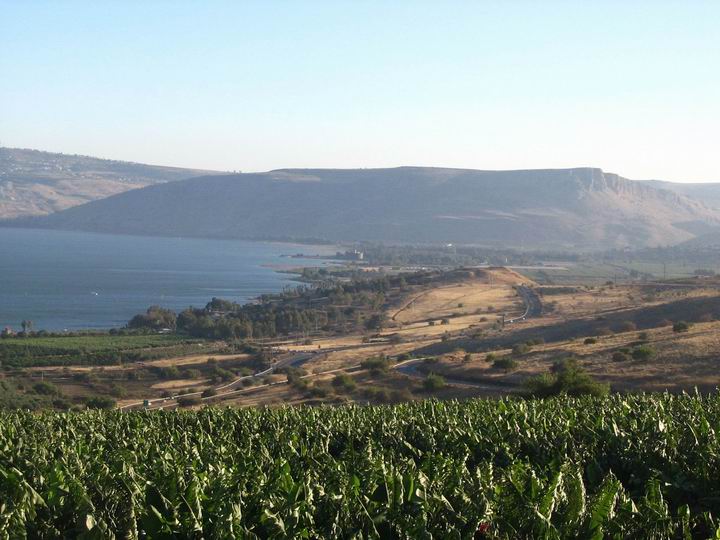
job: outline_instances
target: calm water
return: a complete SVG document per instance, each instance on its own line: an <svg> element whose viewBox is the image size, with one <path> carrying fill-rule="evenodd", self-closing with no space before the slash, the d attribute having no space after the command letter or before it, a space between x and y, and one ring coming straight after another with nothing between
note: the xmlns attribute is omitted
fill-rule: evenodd
<svg viewBox="0 0 720 540"><path fill-rule="evenodd" d="M51 330L116 327L124 325L132 316L153 304L179 310L189 306L202 307L214 296L239 301L247 301L263 293L276 292L293 283L288 276L263 265L298 266L308 261L301 259L289 259L280 256L295 253L317 254L333 252L331 248L285 244L218 240L138 237L71 232L0 228L0 327L10 326L18 330L23 319L33 320L35 329Z"/></svg>

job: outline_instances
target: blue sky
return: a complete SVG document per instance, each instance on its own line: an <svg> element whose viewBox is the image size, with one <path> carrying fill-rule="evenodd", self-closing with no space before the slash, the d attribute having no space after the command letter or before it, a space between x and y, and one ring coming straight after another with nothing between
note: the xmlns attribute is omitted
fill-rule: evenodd
<svg viewBox="0 0 720 540"><path fill-rule="evenodd" d="M720 31L720 2L607 1L401 2L271 2L93 2L0 0L0 144L168 165L250 171L287 167L368 167L419 165L496 169L595 166L633 178L658 178L682 181L720 181Z"/></svg>

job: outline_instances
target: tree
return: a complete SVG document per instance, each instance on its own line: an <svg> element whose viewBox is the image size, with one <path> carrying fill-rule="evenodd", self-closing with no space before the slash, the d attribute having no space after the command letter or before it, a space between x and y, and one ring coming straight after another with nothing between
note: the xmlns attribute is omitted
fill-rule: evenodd
<svg viewBox="0 0 720 540"><path fill-rule="evenodd" d="M152 306L143 314L135 315L128 323L128 328L139 329L146 329L159 330L167 328L173 330L176 328L177 319L176 315L173 311L157 306Z"/></svg>
<svg viewBox="0 0 720 540"><path fill-rule="evenodd" d="M31 331L32 333L33 325L33 321L29 320L23 320L21 323L23 334L28 335Z"/></svg>

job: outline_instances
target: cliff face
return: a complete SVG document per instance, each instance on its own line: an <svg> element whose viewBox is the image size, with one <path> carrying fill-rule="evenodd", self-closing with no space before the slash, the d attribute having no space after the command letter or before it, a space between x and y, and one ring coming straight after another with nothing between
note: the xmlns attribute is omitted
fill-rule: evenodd
<svg viewBox="0 0 720 540"><path fill-rule="evenodd" d="M37 219L20 221L17 225L135 234L236 238L358 240L393 242L449 242L535 248L603 249L611 247L666 245L682 242L715 231L720 225L720 214L685 196L591 168L503 171L403 167L394 169L364 169L358 170L286 169L264 173L203 177L135 190Z"/></svg>

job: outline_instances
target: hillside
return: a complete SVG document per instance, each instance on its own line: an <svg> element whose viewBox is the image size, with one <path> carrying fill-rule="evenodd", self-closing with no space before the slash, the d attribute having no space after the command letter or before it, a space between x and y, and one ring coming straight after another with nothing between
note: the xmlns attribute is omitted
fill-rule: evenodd
<svg viewBox="0 0 720 540"><path fill-rule="evenodd" d="M680 183L657 180L644 181L653 187L664 189L689 197L702 202L707 206L716 209L720 209L720 183Z"/></svg>
<svg viewBox="0 0 720 540"><path fill-rule="evenodd" d="M114 233L231 238L276 239L323 239L332 241L443 242L510 246L524 248L570 248L595 249L676 244L711 232L720 225L720 213L684 196L590 168L551 170L491 171L409 167L389 169L326 170L277 170L266 173L213 176L151 186L80 206L46 217L17 221L14 225Z"/></svg>
<svg viewBox="0 0 720 540"><path fill-rule="evenodd" d="M126 191L158 183L173 181L214 173L210 171L157 166L74 155L61 154L32 150L0 147L0 218L10 218L23 216L47 214Z"/></svg>

